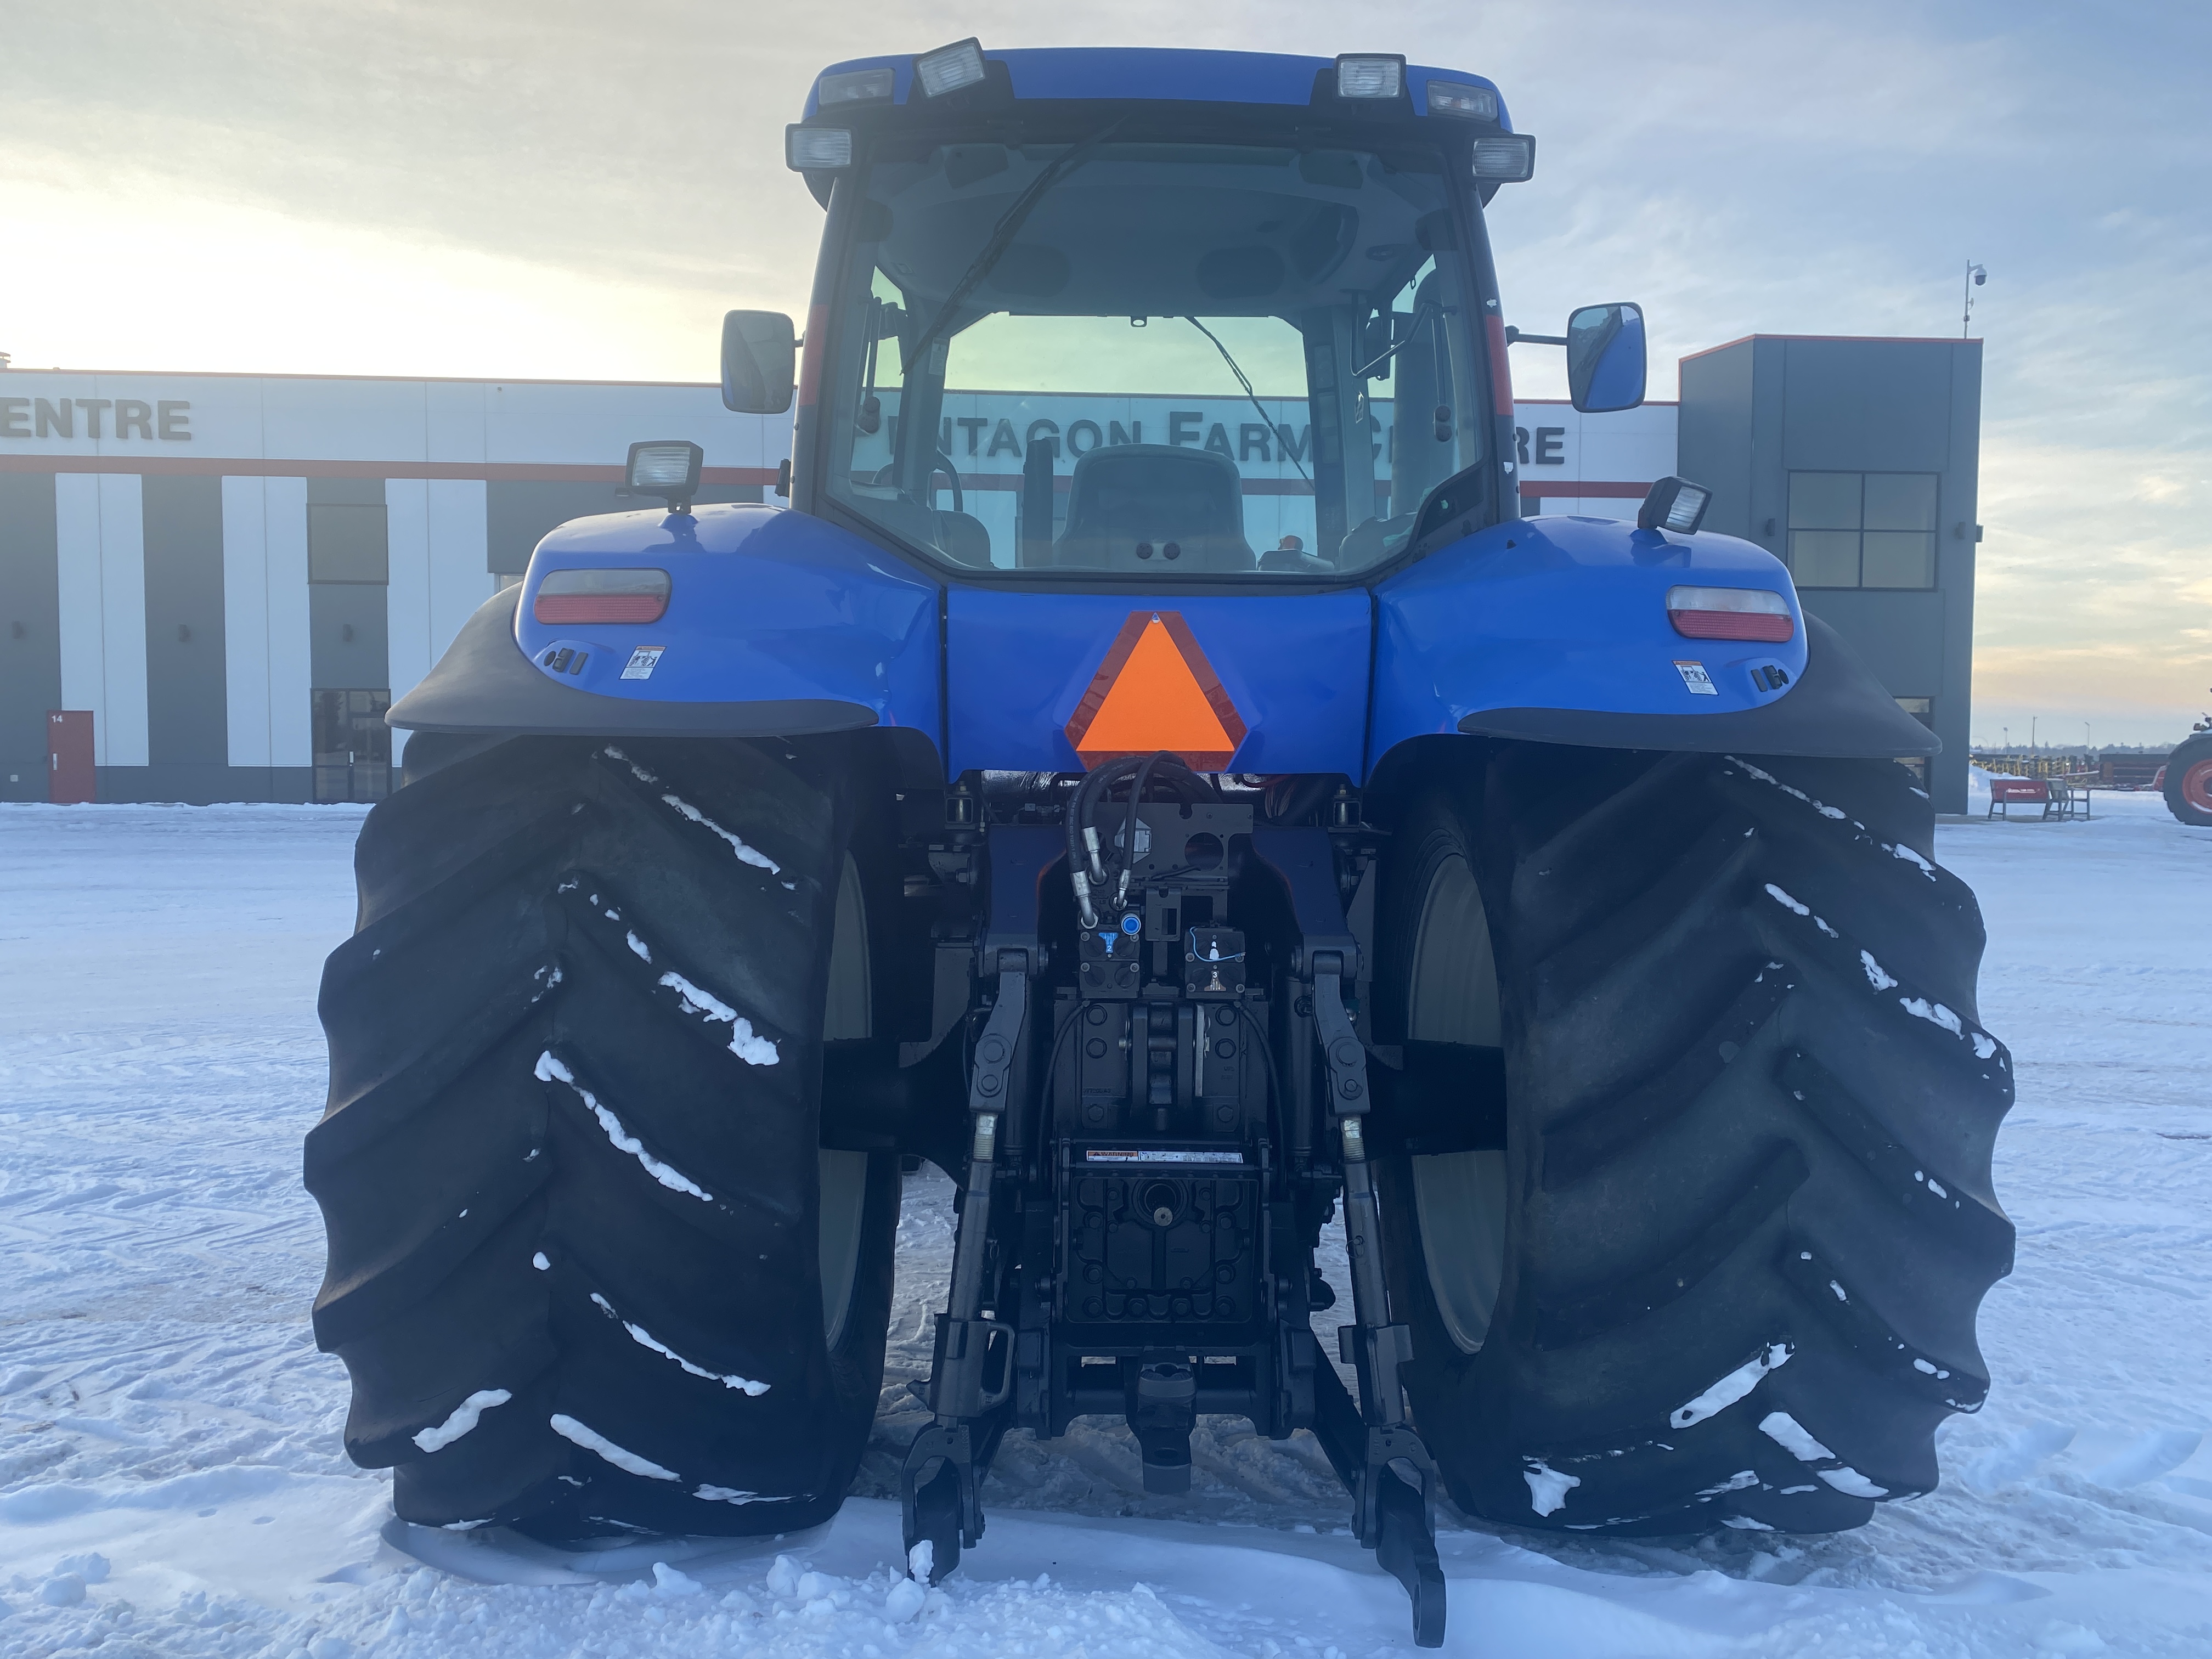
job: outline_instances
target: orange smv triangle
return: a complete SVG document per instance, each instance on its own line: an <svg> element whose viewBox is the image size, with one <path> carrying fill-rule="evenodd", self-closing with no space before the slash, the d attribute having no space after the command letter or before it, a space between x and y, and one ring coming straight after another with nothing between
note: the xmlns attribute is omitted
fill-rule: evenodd
<svg viewBox="0 0 2212 1659"><path fill-rule="evenodd" d="M1087 769L1119 757L1170 752L1197 771L1224 771L1248 729L1180 612L1133 612L1124 623L1065 732Z"/></svg>

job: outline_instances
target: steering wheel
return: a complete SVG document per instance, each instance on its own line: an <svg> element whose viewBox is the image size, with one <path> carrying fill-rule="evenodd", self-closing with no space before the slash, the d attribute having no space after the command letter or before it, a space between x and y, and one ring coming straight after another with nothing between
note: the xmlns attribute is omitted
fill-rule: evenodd
<svg viewBox="0 0 2212 1659"><path fill-rule="evenodd" d="M934 495L934 473L940 471L949 477L953 498L953 512L964 514L964 503L960 476L951 459L941 448L934 452L931 488L928 493ZM882 485L890 482L893 468L892 464L887 463L875 472L871 480L872 485Z"/></svg>

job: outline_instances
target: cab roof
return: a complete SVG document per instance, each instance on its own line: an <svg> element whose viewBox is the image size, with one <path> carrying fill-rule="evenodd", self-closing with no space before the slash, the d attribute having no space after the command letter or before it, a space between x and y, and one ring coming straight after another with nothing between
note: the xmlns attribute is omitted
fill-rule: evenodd
<svg viewBox="0 0 2212 1659"><path fill-rule="evenodd" d="M1123 47L984 49L985 62L1005 65L1017 101L1114 100L1305 106L1314 103L1321 74L1334 70L1334 58L1212 50ZM817 115L820 76L882 67L894 71L893 104L903 106L914 97L914 54L859 58L827 66L809 88L803 119ZM1489 78L1462 71L1407 64L1406 85L1413 111L1425 111L1428 82L1439 80L1481 87L1498 94L1500 126L1512 131L1502 93Z"/></svg>

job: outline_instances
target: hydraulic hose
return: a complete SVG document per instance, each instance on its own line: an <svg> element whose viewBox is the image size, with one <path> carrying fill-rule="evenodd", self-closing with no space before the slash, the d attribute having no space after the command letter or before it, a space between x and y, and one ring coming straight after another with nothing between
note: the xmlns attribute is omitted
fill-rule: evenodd
<svg viewBox="0 0 2212 1659"><path fill-rule="evenodd" d="M1103 884L1103 872L1097 861L1095 833L1090 821L1097 796L1115 779L1132 771L1138 763L1127 758L1110 762L1087 774L1079 784L1067 806L1066 815L1066 840L1070 877L1079 917L1085 928L1097 925L1097 914L1091 896L1094 882Z"/></svg>
<svg viewBox="0 0 2212 1659"><path fill-rule="evenodd" d="M1194 803L1219 799L1218 789L1204 776L1194 771L1171 753L1163 750L1146 757L1125 757L1103 764L1083 777L1068 804L1066 817L1066 841L1071 881L1084 927L1095 926L1097 916L1092 894L1103 883L1105 872L1093 819L1102 799L1125 778L1130 781L1128 807L1121 847L1115 858L1121 877L1115 897L1116 904L1126 902L1130 875L1136 860L1137 811L1147 790L1157 783L1170 787L1182 799Z"/></svg>

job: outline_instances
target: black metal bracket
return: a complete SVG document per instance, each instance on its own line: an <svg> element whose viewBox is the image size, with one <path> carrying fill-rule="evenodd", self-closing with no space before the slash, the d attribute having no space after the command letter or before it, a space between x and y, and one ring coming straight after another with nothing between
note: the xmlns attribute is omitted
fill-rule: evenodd
<svg viewBox="0 0 2212 1659"><path fill-rule="evenodd" d="M935 1419L914 1441L902 1470L902 1530L910 1570L924 1571L933 1584L953 1569L963 1550L978 1544L985 1527L979 1494L981 1475L995 1447L1015 1376L1012 1325L981 1317L1000 1130L1014 1096L1028 1023L1030 978L1038 963L1032 950L1011 946L995 951L998 995L975 1046L969 1096L970 1136L966 1183L957 1224L948 1308L939 1316L928 1399ZM916 1562L914 1551L925 1541L931 1547L926 1567ZM990 1382L994 1358L998 1381Z"/></svg>
<svg viewBox="0 0 2212 1659"><path fill-rule="evenodd" d="M1439 1481L1433 1461L1410 1427L1376 1428L1367 1425L1334 1369L1323 1364L1316 1370L1314 1431L1331 1464L1352 1495L1356 1532L1364 1546L1374 1549L1378 1563L1407 1589L1412 1605L1417 1647L1440 1647L1445 1627L1445 1587L1433 1536L1433 1498Z"/></svg>
<svg viewBox="0 0 2212 1659"><path fill-rule="evenodd" d="M1305 962L1313 988L1315 1027L1328 1072L1329 1112L1340 1135L1343 1162L1345 1224L1354 1304L1354 1322L1340 1329L1340 1355L1355 1367L1359 1389L1358 1445L1341 1405L1336 1409L1332 1462L1352 1490L1357 1537L1406 1588L1412 1601L1417 1646L1440 1646L1445 1625L1445 1587L1434 1540L1433 1512L1438 1481L1437 1466L1407 1419L1400 1368L1412 1358L1410 1328L1390 1320L1382 1263L1380 1207L1364 1142L1364 1120L1371 1103L1364 1052L1343 1002L1342 981L1357 968L1354 952L1336 949L1310 950Z"/></svg>
<svg viewBox="0 0 2212 1659"><path fill-rule="evenodd" d="M984 1524L979 1494L981 1474L976 1464L972 1431L967 1425L935 1423L925 1427L912 1443L902 1473L901 1485L904 1545L908 1573L934 1585L957 1565L962 1547L973 1547L980 1540ZM917 1558L918 1546L929 1546L927 1558Z"/></svg>
<svg viewBox="0 0 2212 1659"><path fill-rule="evenodd" d="M1311 952L1316 1031L1322 1049L1328 1085L1328 1106L1332 1116L1340 1119L1363 1117L1372 1104L1367 1081L1366 1054L1342 998L1342 982L1356 970L1356 950L1317 950Z"/></svg>

